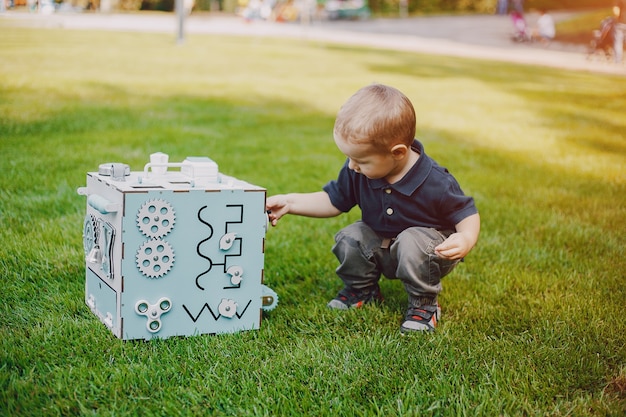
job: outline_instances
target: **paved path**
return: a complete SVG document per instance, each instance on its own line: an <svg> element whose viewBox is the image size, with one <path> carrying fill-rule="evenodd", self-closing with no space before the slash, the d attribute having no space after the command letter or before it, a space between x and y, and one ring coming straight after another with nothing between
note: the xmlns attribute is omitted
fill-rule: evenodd
<svg viewBox="0 0 626 417"><path fill-rule="evenodd" d="M400 19L373 19L361 21L314 21L310 23L281 23L257 21L247 22L238 17L218 14L193 14L184 20L184 33L224 34L246 36L286 37L424 53L503 61L626 76L626 65L618 65L599 58L588 59L585 46L576 46L553 43L546 47L536 44L520 44L511 41L512 25L509 17L492 15L423 17ZM174 13L141 13L119 14L83 13L58 13L47 15L8 11L0 15L0 24L56 28L168 32L176 39L178 30L178 21ZM553 13L556 20L567 18L569 13ZM537 17L529 13L527 19L530 25Z"/></svg>

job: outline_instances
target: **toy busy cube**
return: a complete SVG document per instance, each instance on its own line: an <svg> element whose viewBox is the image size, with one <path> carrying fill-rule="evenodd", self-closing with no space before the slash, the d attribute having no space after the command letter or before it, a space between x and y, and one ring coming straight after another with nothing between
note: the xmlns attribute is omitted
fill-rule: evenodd
<svg viewBox="0 0 626 417"><path fill-rule="evenodd" d="M86 270L85 300L90 309L119 339L145 339L233 332L260 328L262 309L271 310L277 303L277 295L263 284L264 242L267 225L265 206L265 189L219 173L217 164L208 158L188 158L181 163L167 163L167 154L156 153L141 172L131 172L127 165L117 163L101 164L98 172L87 173L87 186L78 189L79 194L88 196L83 236Z"/></svg>

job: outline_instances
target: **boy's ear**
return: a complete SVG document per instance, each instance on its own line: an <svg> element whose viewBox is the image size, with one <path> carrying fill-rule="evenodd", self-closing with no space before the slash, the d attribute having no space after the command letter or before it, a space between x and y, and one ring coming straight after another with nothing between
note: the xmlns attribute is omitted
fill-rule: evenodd
<svg viewBox="0 0 626 417"><path fill-rule="evenodd" d="M401 159L408 154L408 147L405 145L401 144L397 144L391 148L391 153L395 160L396 159Z"/></svg>

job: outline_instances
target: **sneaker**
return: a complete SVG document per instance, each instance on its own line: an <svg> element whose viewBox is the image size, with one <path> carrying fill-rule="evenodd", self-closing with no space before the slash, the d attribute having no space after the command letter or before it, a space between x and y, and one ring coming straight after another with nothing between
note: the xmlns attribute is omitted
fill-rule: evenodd
<svg viewBox="0 0 626 417"><path fill-rule="evenodd" d="M434 332L441 315L441 308L439 304L434 305L426 305L418 307L409 306L404 321L401 326L401 333L418 332Z"/></svg>
<svg viewBox="0 0 626 417"><path fill-rule="evenodd" d="M351 308L359 308L366 304L374 302L383 302L383 297L377 284L376 286L366 289L358 290L346 287L340 291L336 297L327 304L329 308L345 310Z"/></svg>

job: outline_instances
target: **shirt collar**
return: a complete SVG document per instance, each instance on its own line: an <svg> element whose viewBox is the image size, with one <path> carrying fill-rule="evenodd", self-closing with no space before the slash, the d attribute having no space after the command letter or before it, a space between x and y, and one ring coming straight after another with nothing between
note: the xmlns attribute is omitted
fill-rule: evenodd
<svg viewBox="0 0 626 417"><path fill-rule="evenodd" d="M411 146L412 149L419 153L420 157L413 167L409 171L401 180L393 184L389 184L384 178L368 180L370 188L377 189L390 188L403 194L410 197L425 180L428 176L432 168L432 160L426 156L423 146L418 140L415 140Z"/></svg>

